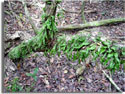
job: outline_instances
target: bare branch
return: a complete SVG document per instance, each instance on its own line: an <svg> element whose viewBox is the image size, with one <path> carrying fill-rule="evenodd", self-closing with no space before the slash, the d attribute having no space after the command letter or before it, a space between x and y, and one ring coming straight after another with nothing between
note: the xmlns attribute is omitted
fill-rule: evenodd
<svg viewBox="0 0 125 94"><path fill-rule="evenodd" d="M37 28L33 22L32 18L30 16L28 9L24 0L21 0L21 1L24 6L25 13L32 27L32 28L36 34L38 33L38 29Z"/></svg>

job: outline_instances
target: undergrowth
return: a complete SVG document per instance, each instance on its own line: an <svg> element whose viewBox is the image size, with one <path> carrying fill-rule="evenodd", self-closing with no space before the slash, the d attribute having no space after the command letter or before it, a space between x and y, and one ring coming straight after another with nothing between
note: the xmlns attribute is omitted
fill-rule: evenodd
<svg viewBox="0 0 125 94"><path fill-rule="evenodd" d="M21 43L20 45L14 48L9 52L9 56L11 59L15 59L22 58L26 57L27 54L30 54L35 51L38 50L42 49L47 50L48 44L50 40L50 43L53 38L54 38L56 31L57 33L57 29L55 23L55 18L56 17L53 16L49 17L43 25L40 32L37 34L38 35L34 37L26 42Z"/></svg>
<svg viewBox="0 0 125 94"><path fill-rule="evenodd" d="M51 51L50 49L50 54L53 55L57 53L59 56L62 51L66 55L68 59L73 61L78 60L79 62L80 64L80 62L85 60L88 56L92 55L93 56L93 60L95 61L99 58L101 63L109 69L113 71L114 73L114 71L119 69L121 63L122 65L124 62L124 60L120 57L125 56L125 47L119 48L118 46L114 45L113 46L113 42L109 40L104 41L103 42L99 36L94 40L93 41L89 41L90 37L91 36L86 37L88 36L80 36L74 37L67 42L65 39L65 36L63 36L58 39L56 44L55 45Z"/></svg>
<svg viewBox="0 0 125 94"><path fill-rule="evenodd" d="M48 52L52 55L56 54L56 52L59 56L62 51L69 59L75 61L73 60L78 60L79 62L83 61L90 55L94 56L93 57L93 60L95 60L98 58L100 58L100 62L105 66L113 71L119 69L121 63L122 64L125 62L119 57L124 56L125 56L125 47L121 48L118 47L112 44L114 43L108 40L106 41L102 41L99 36L94 40L93 41L89 41L90 36L83 36L71 37L73 38L67 41L66 40L64 36L59 37L52 49L49 49L50 44L52 44L52 40L54 39L57 32L57 29L55 20L55 16L51 16L46 19L48 20L45 20L46 16L45 12L42 16L42 20L45 21L43 24L41 29L36 36L26 42L21 43L20 45L12 49L9 53L9 57L12 59L16 59L23 58L27 56L27 54L31 54L33 52L37 50L41 51L41 49L44 49L45 53L49 53ZM57 16L59 17L60 15L58 14Z"/></svg>
<svg viewBox="0 0 125 94"><path fill-rule="evenodd" d="M10 83L9 81L9 86L7 88L8 91L15 92L20 92L24 89L23 88L20 84L19 86L19 78L14 78Z"/></svg>

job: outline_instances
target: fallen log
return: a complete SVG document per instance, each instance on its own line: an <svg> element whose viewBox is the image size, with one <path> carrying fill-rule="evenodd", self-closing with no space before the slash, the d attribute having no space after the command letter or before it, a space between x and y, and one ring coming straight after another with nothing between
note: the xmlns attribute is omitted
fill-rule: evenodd
<svg viewBox="0 0 125 94"><path fill-rule="evenodd" d="M41 38L42 36L41 37L39 33L37 36L31 38L30 40L26 41L23 42L16 47L11 50L8 55L9 55L9 58L14 59L24 58L26 55L36 51L38 51L42 49L46 50L45 49L46 45L43 45Z"/></svg>
<svg viewBox="0 0 125 94"><path fill-rule="evenodd" d="M112 18L114 19L109 19L98 21L88 22L84 24L79 24L69 25L58 27L58 30L61 31L71 30L78 29L83 29L93 27L95 27L107 25L117 23L125 22L125 18Z"/></svg>

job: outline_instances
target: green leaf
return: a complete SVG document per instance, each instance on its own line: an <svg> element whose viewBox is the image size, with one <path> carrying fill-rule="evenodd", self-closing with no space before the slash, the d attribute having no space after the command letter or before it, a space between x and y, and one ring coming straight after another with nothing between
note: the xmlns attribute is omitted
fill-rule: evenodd
<svg viewBox="0 0 125 94"><path fill-rule="evenodd" d="M81 60L80 62L80 57L78 57L78 61L80 65Z"/></svg>
<svg viewBox="0 0 125 94"><path fill-rule="evenodd" d="M116 61L120 63L120 61L118 57L118 53L114 53L114 54Z"/></svg>
<svg viewBox="0 0 125 94"><path fill-rule="evenodd" d="M56 53L58 54L59 57L61 54L61 52Z"/></svg>
<svg viewBox="0 0 125 94"><path fill-rule="evenodd" d="M78 46L78 44L75 48L74 46L75 49L79 49L84 46L86 46L90 44L89 42L83 42L83 43Z"/></svg>
<svg viewBox="0 0 125 94"><path fill-rule="evenodd" d="M16 76L16 78L14 78L13 83L15 83L19 80Z"/></svg>
<svg viewBox="0 0 125 94"><path fill-rule="evenodd" d="M107 57L109 58L113 57L113 53L110 54L109 53Z"/></svg>
<svg viewBox="0 0 125 94"><path fill-rule="evenodd" d="M104 16L104 15L108 12L104 11L100 14Z"/></svg>
<svg viewBox="0 0 125 94"><path fill-rule="evenodd" d="M80 54L78 50L76 54L76 55L78 59Z"/></svg>
<svg viewBox="0 0 125 94"><path fill-rule="evenodd" d="M23 89L24 88L18 85L17 88L18 86L19 91L22 91Z"/></svg>
<svg viewBox="0 0 125 94"><path fill-rule="evenodd" d="M56 0L58 3L62 2L62 0Z"/></svg>
<svg viewBox="0 0 125 94"><path fill-rule="evenodd" d="M118 71L120 67L120 63L117 63L115 66L115 67Z"/></svg>
<svg viewBox="0 0 125 94"><path fill-rule="evenodd" d="M31 73L26 73L27 76L31 76L32 78L33 74Z"/></svg>
<svg viewBox="0 0 125 94"><path fill-rule="evenodd" d="M98 51L99 53L102 47L102 45L100 45L98 49Z"/></svg>
<svg viewBox="0 0 125 94"><path fill-rule="evenodd" d="M86 54L86 50L81 50L80 55L81 53L81 59L83 59L84 61Z"/></svg>
<svg viewBox="0 0 125 94"><path fill-rule="evenodd" d="M34 71L33 75L34 73L36 75L38 72L38 68L35 68Z"/></svg>
<svg viewBox="0 0 125 94"><path fill-rule="evenodd" d="M81 44L84 46L86 46L90 44L89 42L85 42Z"/></svg>
<svg viewBox="0 0 125 94"><path fill-rule="evenodd" d="M92 46L88 49L90 50L94 50L96 47L96 45L90 45Z"/></svg>
<svg viewBox="0 0 125 94"><path fill-rule="evenodd" d="M109 66L110 69L113 69L114 67L113 59L112 61L111 59Z"/></svg>
<svg viewBox="0 0 125 94"><path fill-rule="evenodd" d="M115 58L118 58L118 53L114 53Z"/></svg>
<svg viewBox="0 0 125 94"><path fill-rule="evenodd" d="M102 44L106 46L110 46L110 43L105 41L103 41Z"/></svg>
<svg viewBox="0 0 125 94"><path fill-rule="evenodd" d="M23 16L23 14L21 13L19 13L20 18L24 17Z"/></svg>
<svg viewBox="0 0 125 94"><path fill-rule="evenodd" d="M106 52L103 56L102 58L101 56L101 62L104 63L105 59L107 53Z"/></svg>
<svg viewBox="0 0 125 94"><path fill-rule="evenodd" d="M10 84L7 88L9 91L11 89L11 85Z"/></svg>
<svg viewBox="0 0 125 94"><path fill-rule="evenodd" d="M95 51L94 50L92 54L93 56L93 60L95 61L97 59L98 55L98 53L97 55Z"/></svg>
<svg viewBox="0 0 125 94"><path fill-rule="evenodd" d="M37 76L34 76L33 78L36 82L37 80Z"/></svg>
<svg viewBox="0 0 125 94"><path fill-rule="evenodd" d="M109 48L107 52L110 53L113 51L110 49Z"/></svg>
<svg viewBox="0 0 125 94"><path fill-rule="evenodd" d="M77 55L75 53L73 56L73 60L74 62L77 58Z"/></svg>
<svg viewBox="0 0 125 94"><path fill-rule="evenodd" d="M97 41L101 41L101 37L99 36L97 36L96 39Z"/></svg>
<svg viewBox="0 0 125 94"><path fill-rule="evenodd" d="M106 59L104 62L104 66L106 66L107 62L108 64L109 59Z"/></svg>
<svg viewBox="0 0 125 94"><path fill-rule="evenodd" d="M16 85L15 83L12 87L12 92L16 92Z"/></svg>
<svg viewBox="0 0 125 94"><path fill-rule="evenodd" d="M125 52L122 52L122 55L125 56Z"/></svg>
<svg viewBox="0 0 125 94"><path fill-rule="evenodd" d="M101 54L105 52L107 50L105 48L101 48L100 53Z"/></svg>
<svg viewBox="0 0 125 94"><path fill-rule="evenodd" d="M116 51L116 47L111 47L112 50Z"/></svg>

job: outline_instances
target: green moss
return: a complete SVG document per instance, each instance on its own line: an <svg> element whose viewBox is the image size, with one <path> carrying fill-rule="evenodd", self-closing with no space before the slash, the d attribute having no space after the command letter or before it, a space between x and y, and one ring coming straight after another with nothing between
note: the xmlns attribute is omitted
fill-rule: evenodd
<svg viewBox="0 0 125 94"><path fill-rule="evenodd" d="M17 59L26 57L26 56L34 51L37 51L39 48L39 50L42 49L47 49L47 42L48 40L52 40L53 39L55 34L57 30L54 19L55 19L52 15L51 17L47 19L47 20L43 25L42 29L41 30L37 35L38 36L33 37L33 38L26 42L21 43L20 45L12 49L9 53L9 58L13 59Z"/></svg>

